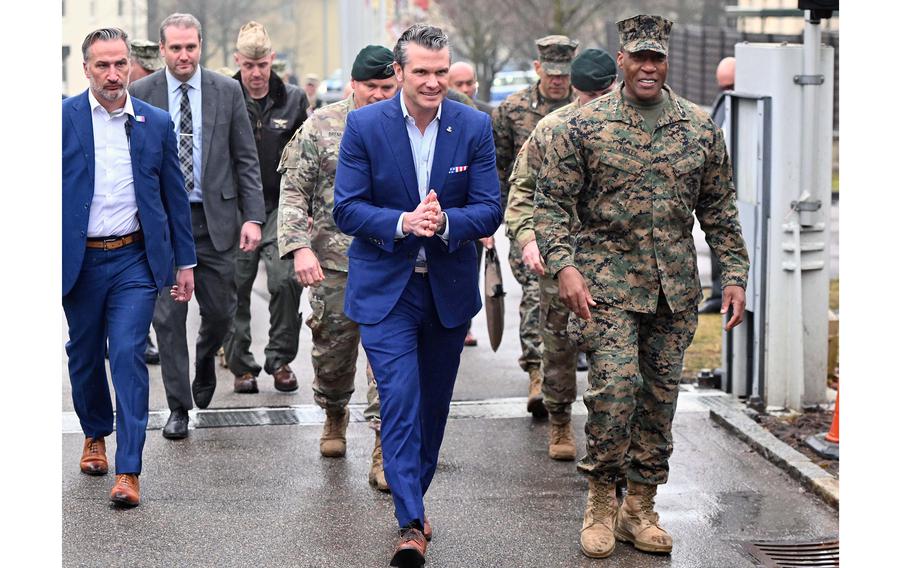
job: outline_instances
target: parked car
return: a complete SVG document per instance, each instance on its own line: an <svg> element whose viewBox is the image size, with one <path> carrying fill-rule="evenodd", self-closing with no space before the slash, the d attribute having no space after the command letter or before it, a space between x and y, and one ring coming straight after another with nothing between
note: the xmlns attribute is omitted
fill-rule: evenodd
<svg viewBox="0 0 910 568"><path fill-rule="evenodd" d="M327 104L338 101L343 98L343 94L345 83L342 78L340 68L333 73L333 74L322 81L317 91L317 96Z"/></svg>
<svg viewBox="0 0 910 568"><path fill-rule="evenodd" d="M494 77L490 92L490 104L497 105L503 100L511 94L535 83L538 78L536 73L532 70L526 71L502 71L496 74Z"/></svg>

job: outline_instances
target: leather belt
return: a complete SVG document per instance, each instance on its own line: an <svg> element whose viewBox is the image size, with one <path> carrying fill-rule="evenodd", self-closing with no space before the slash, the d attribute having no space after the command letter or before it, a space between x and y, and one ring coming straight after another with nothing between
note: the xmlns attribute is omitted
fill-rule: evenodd
<svg viewBox="0 0 910 568"><path fill-rule="evenodd" d="M115 250L136 242L142 241L143 237L141 230L127 235L119 237L91 237L86 240L86 248L108 250Z"/></svg>

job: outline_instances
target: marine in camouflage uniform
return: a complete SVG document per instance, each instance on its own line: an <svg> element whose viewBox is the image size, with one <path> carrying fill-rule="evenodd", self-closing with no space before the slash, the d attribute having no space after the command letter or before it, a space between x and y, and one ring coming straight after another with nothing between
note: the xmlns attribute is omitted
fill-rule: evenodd
<svg viewBox="0 0 910 568"><path fill-rule="evenodd" d="M673 543L653 509L656 486L666 482L673 445L671 432L684 354L694 335L701 292L692 233L694 212L722 266L725 303L734 307L727 329L741 321L749 262L740 228L730 165L722 133L700 107L675 95L664 83L668 67L666 55L671 22L657 16L638 16L618 23L623 48L618 60L625 77L620 89L572 113L564 126L557 128L540 172L535 200L535 230L548 270L559 278L561 295L575 314L569 321L569 333L587 354L591 366L584 400L589 412L586 430L588 452L577 467L589 477L588 503L581 535L582 550L589 556L602 557L611 554L616 539L632 542L637 549L669 553ZM630 491L619 510L612 484L625 473ZM579 228L573 232L572 211L577 212Z"/></svg>
<svg viewBox="0 0 910 568"><path fill-rule="evenodd" d="M609 54L599 49L586 49L571 64L571 81L578 98L541 119L519 152L510 180L510 189L505 219L508 237L517 244L527 266L529 255L537 264L536 269L541 269L534 228L534 197L538 174L555 127L565 122L566 117L582 106L607 93L613 84L616 76L615 62ZM545 405L549 415L550 430L548 454L553 459L573 460L576 456L575 439L571 427L571 406L576 397L576 346L567 333L569 310L559 298L558 284L550 273L539 274L541 331L543 339L543 378L542 391Z"/></svg>
<svg viewBox="0 0 910 568"><path fill-rule="evenodd" d="M535 63L535 68L541 78L533 85L510 95L493 111L492 122L503 210L507 207L509 180L517 153L527 139L538 122L549 113L571 102L573 93L568 85L569 65L578 43L564 36L552 35L537 40L538 59ZM520 322L519 331L522 353L519 359L520 368L529 373L530 380L528 402L528 411L539 417L546 416L547 412L543 402L541 391L542 376L540 371L542 338L540 328L539 306L540 302L537 276L523 265L520 247L514 239L510 241L509 261L513 274L522 287L522 296L519 308ZM561 98L549 98L546 93L565 93Z"/></svg>
<svg viewBox="0 0 910 568"><path fill-rule="evenodd" d="M323 455L339 454L338 450L326 449L326 437L343 440L348 418L347 406L353 393L360 336L359 326L345 315L343 309L348 270L347 251L352 239L338 230L333 219L335 173L340 145L348 113L368 101L357 101L361 88L355 87L354 93L346 99L316 109L296 133L285 149L278 169L282 176L279 209L278 245L282 258L291 258L307 249L314 253L325 279L309 287L309 297L312 313L306 321L313 334L314 401L326 411L327 420L321 448ZM370 103L394 95L397 89L391 69L392 55L391 50L368 45L358 56L351 74L355 82L371 83L374 79L388 87L390 77L392 88L374 96ZM368 392L364 416L377 433L373 464L378 456L381 469L381 450L379 445L380 407L375 377L367 364ZM371 470L370 483L387 491L384 475L379 481L374 479L376 472ZM388 74L380 63L388 60Z"/></svg>

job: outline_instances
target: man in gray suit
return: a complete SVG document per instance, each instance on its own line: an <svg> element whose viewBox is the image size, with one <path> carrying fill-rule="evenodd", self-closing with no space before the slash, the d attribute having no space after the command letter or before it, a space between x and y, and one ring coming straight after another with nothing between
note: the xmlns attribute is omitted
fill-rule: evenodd
<svg viewBox="0 0 910 568"><path fill-rule="evenodd" d="M236 290L234 282L235 253L238 243L241 250L251 252L259 245L265 210L257 151L239 82L199 67L202 39L201 25L193 15L176 13L166 18L160 26L160 48L166 67L130 85L131 95L170 112L177 134L180 163L190 200L193 232L197 252L196 295L200 307L201 323L196 343L195 374L191 387L189 380L189 362L186 328L187 306L165 299L157 301L153 323L159 342L162 374L171 414L162 433L166 439L186 438L188 432L188 411L194 405L205 409L212 399L216 382L214 356L231 324L236 306Z"/></svg>

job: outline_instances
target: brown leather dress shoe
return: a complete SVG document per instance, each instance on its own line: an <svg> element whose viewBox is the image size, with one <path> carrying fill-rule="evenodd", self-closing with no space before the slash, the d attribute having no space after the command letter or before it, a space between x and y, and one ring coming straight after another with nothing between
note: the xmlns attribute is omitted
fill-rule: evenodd
<svg viewBox="0 0 910 568"><path fill-rule="evenodd" d="M110 497L111 501L118 505L126 507L136 507L140 502L140 495L138 475L134 474L118 474L116 482L111 491Z"/></svg>
<svg viewBox="0 0 910 568"><path fill-rule="evenodd" d="M405 568L419 568L424 566L427 545L427 541L422 531L411 527L402 531L394 554L390 562L390 566Z"/></svg>
<svg viewBox="0 0 910 568"><path fill-rule="evenodd" d="M298 381L295 375L288 365L284 364L277 370L273 374L275 389L282 392L292 392L297 390L299 386Z"/></svg>
<svg viewBox="0 0 910 568"><path fill-rule="evenodd" d="M256 377L251 373L247 372L240 376L235 376L234 383L234 392L240 394L254 394L259 392Z"/></svg>
<svg viewBox="0 0 910 568"><path fill-rule="evenodd" d="M108 462L106 456L106 448L104 438L95 439L91 438L85 438L82 455L80 462L80 469L82 473L95 476L106 475L108 472Z"/></svg>

